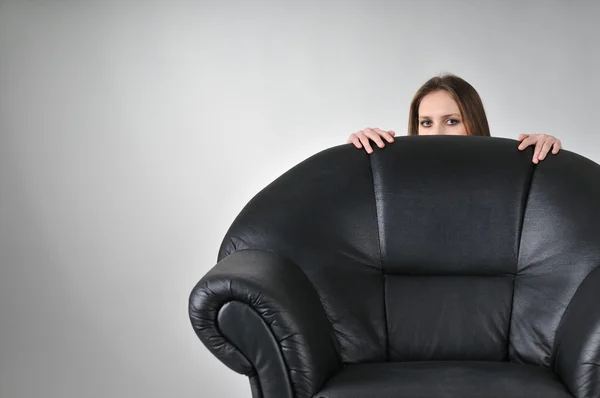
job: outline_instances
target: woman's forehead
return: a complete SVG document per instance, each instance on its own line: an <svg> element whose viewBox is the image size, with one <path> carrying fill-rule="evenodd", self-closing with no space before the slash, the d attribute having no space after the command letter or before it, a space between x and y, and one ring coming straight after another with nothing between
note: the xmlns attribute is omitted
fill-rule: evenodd
<svg viewBox="0 0 600 398"><path fill-rule="evenodd" d="M446 90L440 90L427 95L420 101L418 112L420 117L427 116L432 117L452 114L456 114L460 115L460 109L458 105L451 95Z"/></svg>

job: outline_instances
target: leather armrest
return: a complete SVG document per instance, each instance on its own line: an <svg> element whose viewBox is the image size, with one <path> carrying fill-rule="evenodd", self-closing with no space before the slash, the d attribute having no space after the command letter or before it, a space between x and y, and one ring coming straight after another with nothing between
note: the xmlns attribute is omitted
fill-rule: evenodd
<svg viewBox="0 0 600 398"><path fill-rule="evenodd" d="M297 398L312 397L332 374L341 368L341 362L331 324L326 316L317 292L307 277L297 265L284 257L270 252L258 250L241 250L223 259L206 274L193 289L189 299L189 312L191 321L196 333L209 350L226 365L235 371L258 379L259 387L253 386L266 398Z"/></svg>
<svg viewBox="0 0 600 398"><path fill-rule="evenodd" d="M600 266L587 275L575 293L564 314L557 330L553 351L554 361L554 369L573 395L577 398L595 398L600 396Z"/></svg>

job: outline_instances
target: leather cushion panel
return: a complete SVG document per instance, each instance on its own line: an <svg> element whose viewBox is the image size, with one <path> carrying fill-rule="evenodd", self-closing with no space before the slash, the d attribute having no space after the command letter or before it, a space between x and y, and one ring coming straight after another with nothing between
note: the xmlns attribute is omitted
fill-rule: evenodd
<svg viewBox="0 0 600 398"><path fill-rule="evenodd" d="M329 380L324 387L314 398L573 398L555 374L543 367L505 362L438 362L407 362L349 365Z"/></svg>

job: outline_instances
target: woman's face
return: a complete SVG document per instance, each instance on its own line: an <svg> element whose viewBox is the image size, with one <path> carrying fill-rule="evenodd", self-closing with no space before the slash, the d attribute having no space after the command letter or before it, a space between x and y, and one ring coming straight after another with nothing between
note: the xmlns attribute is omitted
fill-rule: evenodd
<svg viewBox="0 0 600 398"><path fill-rule="evenodd" d="M440 90L429 94L422 98L418 110L419 122L418 135L468 135L459 107L450 94L445 90Z"/></svg>

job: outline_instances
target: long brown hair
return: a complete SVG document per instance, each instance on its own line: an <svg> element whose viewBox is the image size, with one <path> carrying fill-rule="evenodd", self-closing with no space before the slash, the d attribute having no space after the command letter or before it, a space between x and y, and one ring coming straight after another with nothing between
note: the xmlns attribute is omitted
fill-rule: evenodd
<svg viewBox="0 0 600 398"><path fill-rule="evenodd" d="M458 105L466 127L467 134L477 136L490 136L490 131L484 107L480 97L476 90L467 82L461 78L452 74L443 74L429 79L426 83L421 86L414 96L410 106L409 117L408 135L418 135L419 121L419 117L418 112L421 100L428 94L441 90L445 90L451 95Z"/></svg>

